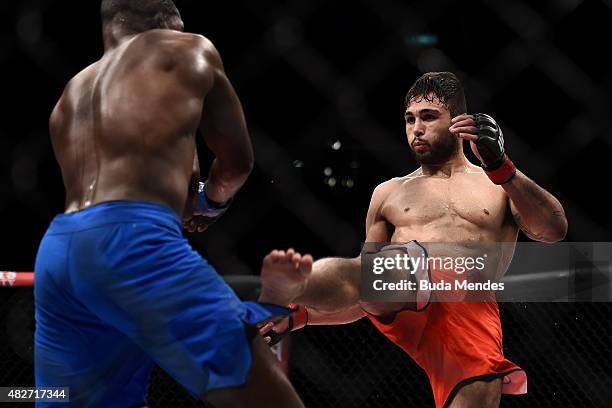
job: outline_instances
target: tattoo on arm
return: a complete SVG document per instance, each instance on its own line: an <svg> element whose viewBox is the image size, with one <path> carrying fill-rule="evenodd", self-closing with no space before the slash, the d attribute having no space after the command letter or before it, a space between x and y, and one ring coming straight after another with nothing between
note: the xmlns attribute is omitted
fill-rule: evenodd
<svg viewBox="0 0 612 408"><path fill-rule="evenodd" d="M529 229L525 224L522 219L521 215L516 210L514 213L513 211L513 216L517 225L524 234L531 239L538 241L542 239L544 235L540 233L536 233L530 230Z"/></svg>

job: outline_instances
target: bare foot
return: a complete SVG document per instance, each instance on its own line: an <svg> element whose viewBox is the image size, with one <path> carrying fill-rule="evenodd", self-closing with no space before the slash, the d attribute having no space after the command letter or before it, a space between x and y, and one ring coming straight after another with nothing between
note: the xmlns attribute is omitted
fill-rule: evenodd
<svg viewBox="0 0 612 408"><path fill-rule="evenodd" d="M262 291L258 302L264 303L268 303L286 306L305 291L306 278L310 275L312 268L313 260L312 256L308 254L303 256L292 248L286 251L278 250L274 250L264 258L261 273Z"/></svg>

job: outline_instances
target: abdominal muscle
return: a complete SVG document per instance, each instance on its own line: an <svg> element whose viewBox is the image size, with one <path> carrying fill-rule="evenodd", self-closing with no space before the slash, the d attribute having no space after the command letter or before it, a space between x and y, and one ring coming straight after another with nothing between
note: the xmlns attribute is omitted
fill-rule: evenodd
<svg viewBox="0 0 612 408"><path fill-rule="evenodd" d="M480 259L484 264L484 269L474 269L476 280L481 281L491 280L496 281L500 279L506 271L510 263L516 242L516 232L512 233L511 228L507 231L503 228L496 231L487 230L465 221L456 226L438 222L422 226L396 227L391 239L392 242L405 242L416 240L426 249L428 258L451 258L455 259L462 258Z"/></svg>

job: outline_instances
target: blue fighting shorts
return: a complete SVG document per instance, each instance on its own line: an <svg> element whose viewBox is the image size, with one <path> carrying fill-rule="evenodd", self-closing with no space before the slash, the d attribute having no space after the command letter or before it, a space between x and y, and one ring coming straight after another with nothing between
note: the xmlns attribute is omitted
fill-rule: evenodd
<svg viewBox="0 0 612 408"><path fill-rule="evenodd" d="M71 406L106 407L135 407L144 405L149 375L154 364L158 365L197 398L212 389L245 384L251 363L249 341L245 327L275 316L287 315L290 311L284 308L241 301L216 272L183 238L180 221L176 213L163 205L132 201L116 201L96 205L77 213L59 215L53 220L40 245L35 266L35 374L37 387L69 386ZM60 407L58 403L40 404L36 406Z"/></svg>

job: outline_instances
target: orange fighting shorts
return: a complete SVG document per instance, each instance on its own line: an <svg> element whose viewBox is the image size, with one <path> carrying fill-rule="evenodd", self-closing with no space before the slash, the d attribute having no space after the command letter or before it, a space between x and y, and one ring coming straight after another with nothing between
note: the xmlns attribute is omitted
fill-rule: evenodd
<svg viewBox="0 0 612 408"><path fill-rule="evenodd" d="M527 376L522 369L504 357L502 343L502 332L498 306L492 293L490 302L431 302L424 310L417 312L408 310L397 313L392 320L378 318L372 315L368 315L373 324L389 339L405 351L421 367L426 371L432 387L436 408L446 407L461 387L477 380L489 381L498 378L503 378L502 394L523 394L527 392ZM440 281L444 276L449 277L448 272L432 271L433 282Z"/></svg>

